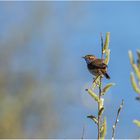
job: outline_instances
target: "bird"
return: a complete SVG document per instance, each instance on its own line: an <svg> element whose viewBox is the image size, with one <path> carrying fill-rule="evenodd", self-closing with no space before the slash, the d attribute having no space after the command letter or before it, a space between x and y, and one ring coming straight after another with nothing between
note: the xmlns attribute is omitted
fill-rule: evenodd
<svg viewBox="0 0 140 140"><path fill-rule="evenodd" d="M84 58L87 64L87 67L90 73L95 76L97 77L98 76L104 76L107 78L105 79L110 79L110 77L108 73L107 72L107 68L108 66L104 63L104 59L95 58L97 57L93 55L87 55L81 58Z"/></svg>

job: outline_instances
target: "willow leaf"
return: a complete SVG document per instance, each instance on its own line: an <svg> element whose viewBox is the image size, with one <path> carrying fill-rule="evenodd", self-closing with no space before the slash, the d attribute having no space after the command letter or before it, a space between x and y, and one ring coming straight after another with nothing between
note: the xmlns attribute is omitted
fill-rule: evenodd
<svg viewBox="0 0 140 140"><path fill-rule="evenodd" d="M106 50L106 57L104 61L105 64L108 65L110 58L110 49Z"/></svg>
<svg viewBox="0 0 140 140"><path fill-rule="evenodd" d="M140 89L137 84L133 73L132 71L130 77L132 86L136 93L140 94Z"/></svg>
<svg viewBox="0 0 140 140"><path fill-rule="evenodd" d="M98 115L98 116L102 116L102 115L104 111L104 107L103 107L99 110Z"/></svg>
<svg viewBox="0 0 140 140"><path fill-rule="evenodd" d="M137 57L138 55L137 64L139 71L140 69L140 50L137 50Z"/></svg>
<svg viewBox="0 0 140 140"><path fill-rule="evenodd" d="M131 50L129 50L128 53L131 65L132 64L134 64L134 60L133 55Z"/></svg>
<svg viewBox="0 0 140 140"><path fill-rule="evenodd" d="M139 81L140 81L140 71L137 65L136 64L132 64L132 66L136 75L137 76Z"/></svg>
<svg viewBox="0 0 140 140"><path fill-rule="evenodd" d="M139 128L140 126L140 121L136 120L134 120L133 123L135 123Z"/></svg>
<svg viewBox="0 0 140 140"><path fill-rule="evenodd" d="M95 124L98 124L98 121L96 117L92 115L86 117L89 118L94 121Z"/></svg>
<svg viewBox="0 0 140 140"><path fill-rule="evenodd" d="M102 95L106 95L105 94L111 87L115 85L115 83L110 83L108 84L104 87L102 91Z"/></svg>
<svg viewBox="0 0 140 140"><path fill-rule="evenodd" d="M106 119L105 117L101 128L100 135L101 135L101 139L105 139L105 138L107 131L107 126Z"/></svg>
<svg viewBox="0 0 140 140"><path fill-rule="evenodd" d="M107 32L106 35L106 37L103 49L103 53L104 53L108 50L110 38L110 32Z"/></svg>
<svg viewBox="0 0 140 140"><path fill-rule="evenodd" d="M100 98L99 105L99 109L101 109L104 105L104 98Z"/></svg>
<svg viewBox="0 0 140 140"><path fill-rule="evenodd" d="M140 50L137 50L137 54L139 60L140 58Z"/></svg>
<svg viewBox="0 0 140 140"><path fill-rule="evenodd" d="M91 96L95 101L99 102L99 97L90 89L86 89L86 90Z"/></svg>

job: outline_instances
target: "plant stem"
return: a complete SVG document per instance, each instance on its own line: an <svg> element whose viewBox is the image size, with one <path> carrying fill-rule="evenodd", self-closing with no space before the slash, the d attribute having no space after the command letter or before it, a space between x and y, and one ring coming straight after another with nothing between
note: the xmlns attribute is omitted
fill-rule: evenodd
<svg viewBox="0 0 140 140"><path fill-rule="evenodd" d="M103 59L103 46L104 46L102 33L100 33L101 39L101 59Z"/></svg>
<svg viewBox="0 0 140 140"><path fill-rule="evenodd" d="M100 79L99 90L99 96L98 109L98 140L100 140L100 134L101 120L101 114L100 116L99 112L101 108L101 102L100 104L101 98L101 85L102 79L100 75Z"/></svg>
<svg viewBox="0 0 140 140"><path fill-rule="evenodd" d="M84 139L85 128L85 124L83 127L82 134L81 140L82 139Z"/></svg>
<svg viewBox="0 0 140 140"><path fill-rule="evenodd" d="M115 123L112 128L112 140L115 138L115 132L117 124L119 121L119 116L122 108L124 104L124 100L122 100L122 102L117 112L117 115Z"/></svg>
<svg viewBox="0 0 140 140"><path fill-rule="evenodd" d="M98 98L99 96L98 109L98 140L100 140L100 136L101 138L100 134L101 122L101 114L100 116L99 112L101 108L101 93L102 91L101 90L102 86L101 88L102 84L102 78L100 75L100 80L99 89L99 93ZM102 33L100 33L101 41L101 59L103 59L103 40Z"/></svg>

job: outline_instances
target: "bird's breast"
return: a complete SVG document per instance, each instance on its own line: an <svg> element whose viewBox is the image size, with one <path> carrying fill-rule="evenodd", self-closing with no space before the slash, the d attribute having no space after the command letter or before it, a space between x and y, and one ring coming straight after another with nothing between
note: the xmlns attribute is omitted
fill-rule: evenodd
<svg viewBox="0 0 140 140"><path fill-rule="evenodd" d="M98 69L94 68L90 68L87 66L90 73L93 75L97 76L98 74Z"/></svg>

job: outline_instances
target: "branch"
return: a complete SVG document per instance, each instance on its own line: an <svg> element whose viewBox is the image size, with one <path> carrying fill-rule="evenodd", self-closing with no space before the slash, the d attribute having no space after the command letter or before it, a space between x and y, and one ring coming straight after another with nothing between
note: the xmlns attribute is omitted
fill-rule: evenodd
<svg viewBox="0 0 140 140"><path fill-rule="evenodd" d="M124 100L122 100L122 102L118 110L116 119L115 123L112 128L112 139L116 138L115 137L115 132L118 121L119 123L119 118L121 110L124 104Z"/></svg>
<svg viewBox="0 0 140 140"><path fill-rule="evenodd" d="M82 136L81 139L84 139L85 130L85 126L84 124L82 132Z"/></svg>
<svg viewBox="0 0 140 140"><path fill-rule="evenodd" d="M103 59L103 48L104 46L102 33L100 33L101 39L101 59Z"/></svg>
<svg viewBox="0 0 140 140"><path fill-rule="evenodd" d="M101 102L100 104L101 96L101 84L102 80L100 75L100 79L99 90L99 96L98 109L98 140L100 139L100 134L101 120L101 114L99 113L101 108Z"/></svg>
<svg viewBox="0 0 140 140"><path fill-rule="evenodd" d="M101 119L102 114L100 112L99 114L101 107L102 109L101 102L100 104L102 89L101 91L102 85L102 78L100 75L100 81L99 88L99 92L98 99L99 97L98 108L98 140L99 140L101 136L100 135ZM102 33L100 34L101 38L101 59L103 59L103 48L104 44L103 46L103 40Z"/></svg>

